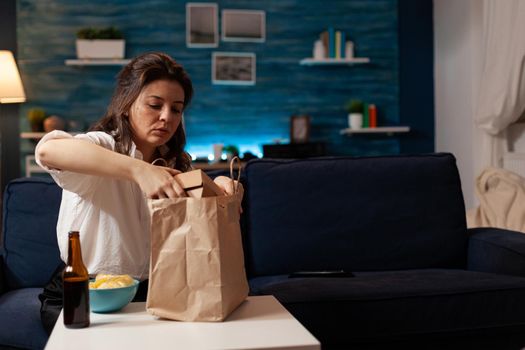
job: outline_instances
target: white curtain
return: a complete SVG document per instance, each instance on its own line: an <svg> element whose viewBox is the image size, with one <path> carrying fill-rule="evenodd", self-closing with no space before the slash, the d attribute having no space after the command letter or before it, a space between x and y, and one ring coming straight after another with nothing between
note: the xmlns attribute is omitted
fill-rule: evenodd
<svg viewBox="0 0 525 350"><path fill-rule="evenodd" d="M501 160L506 147L506 140L505 129L522 115L525 108L525 0L484 0L483 7L483 32L484 60L475 119L476 124L484 131L482 150L482 162L487 166L501 166Z"/></svg>

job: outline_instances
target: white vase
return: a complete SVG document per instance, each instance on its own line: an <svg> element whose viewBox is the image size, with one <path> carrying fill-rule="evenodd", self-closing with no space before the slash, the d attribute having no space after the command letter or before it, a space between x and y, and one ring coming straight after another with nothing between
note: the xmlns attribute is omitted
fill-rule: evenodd
<svg viewBox="0 0 525 350"><path fill-rule="evenodd" d="M218 144L213 144L213 152L214 158L213 162L220 162L222 157L222 154L224 146L222 143L216 143Z"/></svg>
<svg viewBox="0 0 525 350"><path fill-rule="evenodd" d="M76 42L77 58L82 59L120 59L124 58L125 50L125 40L121 39L114 40L106 39L102 40L98 39L94 40L77 39Z"/></svg>
<svg viewBox="0 0 525 350"><path fill-rule="evenodd" d="M321 60L325 58L325 50L323 44L321 40L317 40L314 44L313 54L313 58L317 60Z"/></svg>
<svg viewBox="0 0 525 350"><path fill-rule="evenodd" d="M354 130L361 129L363 125L363 114L359 113L351 113L349 114L348 115L348 119L349 127Z"/></svg>
<svg viewBox="0 0 525 350"><path fill-rule="evenodd" d="M345 57L346 59L350 59L354 58L354 45L352 41L347 41L345 45Z"/></svg>

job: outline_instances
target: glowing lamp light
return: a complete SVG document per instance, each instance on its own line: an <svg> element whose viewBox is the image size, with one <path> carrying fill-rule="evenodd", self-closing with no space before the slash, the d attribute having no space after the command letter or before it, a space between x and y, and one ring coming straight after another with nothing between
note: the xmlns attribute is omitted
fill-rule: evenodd
<svg viewBox="0 0 525 350"><path fill-rule="evenodd" d="M5 50L0 50L0 104L15 103L21 103L26 101L26 97L20 75L12 52Z"/></svg>

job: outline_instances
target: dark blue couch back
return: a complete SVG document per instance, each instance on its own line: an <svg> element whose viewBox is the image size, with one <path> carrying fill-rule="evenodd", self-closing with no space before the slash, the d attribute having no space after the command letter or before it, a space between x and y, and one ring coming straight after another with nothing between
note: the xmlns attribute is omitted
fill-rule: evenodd
<svg viewBox="0 0 525 350"><path fill-rule="evenodd" d="M328 158L297 160L258 160L250 162L246 167L247 188L245 202L245 246L249 276L284 274L302 270L341 269L352 271L464 267L466 256L466 229L465 210L459 176L454 157L450 154L431 154L433 155L354 158Z"/></svg>
<svg viewBox="0 0 525 350"><path fill-rule="evenodd" d="M242 220L247 270L250 276L285 274L299 270L343 269L357 271L441 267L465 267L466 239L465 211L459 177L454 158L451 154L434 154L421 156L403 156L368 158L330 158L295 160L254 160L246 166L243 178L246 190ZM60 261L56 237L56 225L62 190L49 178L24 178L12 181L6 188L4 195L3 221L3 255L9 289L44 285Z"/></svg>
<svg viewBox="0 0 525 350"><path fill-rule="evenodd" d="M56 232L56 226L61 198L61 190L51 179L43 178L22 178L10 182L5 189L3 206L3 248L2 252L7 282L9 289L28 287L37 287L45 285L60 262L60 255L57 243Z"/></svg>

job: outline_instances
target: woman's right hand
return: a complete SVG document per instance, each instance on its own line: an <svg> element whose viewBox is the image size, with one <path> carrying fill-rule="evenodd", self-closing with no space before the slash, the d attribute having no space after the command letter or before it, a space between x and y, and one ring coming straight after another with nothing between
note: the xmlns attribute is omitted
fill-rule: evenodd
<svg viewBox="0 0 525 350"><path fill-rule="evenodd" d="M142 164L135 170L135 174L133 177L135 181L148 198L155 199L168 198L185 197L186 193L177 181L174 176L180 173L178 170L166 167L154 165L141 161Z"/></svg>

